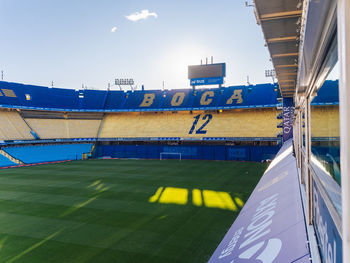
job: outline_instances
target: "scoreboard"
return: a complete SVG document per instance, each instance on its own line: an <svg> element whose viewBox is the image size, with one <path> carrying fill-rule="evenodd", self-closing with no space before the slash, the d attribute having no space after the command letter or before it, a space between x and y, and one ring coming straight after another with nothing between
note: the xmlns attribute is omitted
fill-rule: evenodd
<svg viewBox="0 0 350 263"><path fill-rule="evenodd" d="M226 64L224 63L215 63L217 64L196 65L188 66L188 79L190 80L191 86L202 85L206 85L223 84L224 77L226 76Z"/></svg>

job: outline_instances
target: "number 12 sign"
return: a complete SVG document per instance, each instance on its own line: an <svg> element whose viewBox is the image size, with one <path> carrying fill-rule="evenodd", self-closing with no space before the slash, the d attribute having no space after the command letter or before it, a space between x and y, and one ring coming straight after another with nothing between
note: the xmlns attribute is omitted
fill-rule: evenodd
<svg viewBox="0 0 350 263"><path fill-rule="evenodd" d="M204 130L204 129L211 120L213 116L211 115L213 114L206 114L201 118L204 122L205 121L197 130L196 127L200 119L201 115L200 114L194 117L194 119L195 119L189 132L189 134L193 134L195 130L195 134L206 134L207 132L207 130Z"/></svg>

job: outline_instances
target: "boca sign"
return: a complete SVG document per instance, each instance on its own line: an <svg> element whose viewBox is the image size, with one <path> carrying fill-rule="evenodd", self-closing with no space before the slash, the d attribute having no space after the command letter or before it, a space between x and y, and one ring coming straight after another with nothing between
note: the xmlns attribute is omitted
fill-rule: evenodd
<svg viewBox="0 0 350 263"><path fill-rule="evenodd" d="M232 93L228 93L226 98L222 98L223 100L222 106L231 106L235 104L241 105L244 102L243 97L243 89L232 89ZM217 106L219 105L214 105L218 98L213 90L209 90L205 91L199 92L198 93L199 106ZM180 91L172 95L170 101L170 105L173 107L177 107L184 106L186 100L186 96L190 96L191 94ZM147 92L142 95L143 97L141 102L138 106L142 108L151 107L156 103L156 101L159 97L159 95L157 99L156 93L152 92ZM196 99L197 95L193 95Z"/></svg>

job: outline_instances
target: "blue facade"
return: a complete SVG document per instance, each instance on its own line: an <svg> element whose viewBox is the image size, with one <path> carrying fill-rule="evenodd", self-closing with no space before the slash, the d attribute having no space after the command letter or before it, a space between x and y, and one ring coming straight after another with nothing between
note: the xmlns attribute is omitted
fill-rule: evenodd
<svg viewBox="0 0 350 263"><path fill-rule="evenodd" d="M218 145L142 145L144 144L136 145L125 145L121 144L119 145L99 145L96 150L95 157L128 158L153 159L160 159L160 154L163 153L163 159L179 159L178 155L166 154L169 153L181 153L181 159L204 160L251 161L259 162L267 159L272 160L279 149L279 146L240 146Z"/></svg>
<svg viewBox="0 0 350 263"><path fill-rule="evenodd" d="M277 107L278 88L273 84L262 84L246 86L235 86L219 88L191 90L193 89L165 90L124 91L98 90L77 90L56 88L52 88L14 83L0 81L0 107L29 109L50 110L79 111L96 111L115 112L138 111L162 111L185 110L207 110L224 109ZM319 91L317 97L313 100L312 105L335 105L339 103L338 96L338 81L326 81L323 86Z"/></svg>
<svg viewBox="0 0 350 263"><path fill-rule="evenodd" d="M82 111L160 111L205 109L223 109L246 108L276 107L277 103L277 90L274 84L263 84L251 86L238 86L222 88L191 90L193 89L169 90L158 90L126 91L128 92L106 90L102 91L96 90L77 90L45 87L5 82L0 82L0 107L47 110Z"/></svg>
<svg viewBox="0 0 350 263"><path fill-rule="evenodd" d="M342 262L342 239L341 234L338 230L335 222L331 215L329 210L320 192L318 184L313 179L313 200L314 206L313 210L314 214L314 223L316 235L318 239L319 249L321 257L324 262Z"/></svg>
<svg viewBox="0 0 350 263"><path fill-rule="evenodd" d="M339 90L338 88L339 84L338 80L333 81L329 80L326 80L323 85L318 92L316 97L312 100L311 105L338 105L339 103Z"/></svg>

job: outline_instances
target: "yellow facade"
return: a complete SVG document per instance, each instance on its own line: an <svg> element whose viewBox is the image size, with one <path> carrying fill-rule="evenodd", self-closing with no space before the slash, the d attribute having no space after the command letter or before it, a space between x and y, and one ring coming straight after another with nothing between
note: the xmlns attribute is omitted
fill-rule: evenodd
<svg viewBox="0 0 350 263"><path fill-rule="evenodd" d="M68 119L70 120L62 119L37 119L29 118L25 120L35 132L38 134L41 139L66 138L93 138L97 137L98 131L100 124L101 120L84 120Z"/></svg>
<svg viewBox="0 0 350 263"><path fill-rule="evenodd" d="M152 112L108 113L105 118L100 135L101 138L162 137L196 138L207 137L275 137L280 130L276 126L277 122L275 109L271 108L267 109L254 109L226 110L220 113L214 111L208 112L200 111L186 112L182 111L174 113L170 112ZM101 120L55 119L41 119L27 118L26 120L29 125L42 139L63 138L92 138L96 137L99 131ZM339 137L339 110L338 106L313 106L311 112L311 131L312 137ZM0 110L0 140L10 140L35 139L30 133L30 129L16 111ZM181 95L174 100L175 104L181 101Z"/></svg>
<svg viewBox="0 0 350 263"><path fill-rule="evenodd" d="M313 106L311 109L311 137L340 137L339 116L339 106Z"/></svg>
<svg viewBox="0 0 350 263"><path fill-rule="evenodd" d="M30 132L30 129L25 123L21 117L16 111L0 110L0 140L17 140L30 139L34 139Z"/></svg>
<svg viewBox="0 0 350 263"><path fill-rule="evenodd" d="M197 111L191 114L188 112L178 112L176 113L168 112L152 113L154 112L131 113L111 113L106 115L100 136L104 138L127 137L275 137L279 131L276 126L277 122L275 109L238 110L223 111L222 113Z"/></svg>

